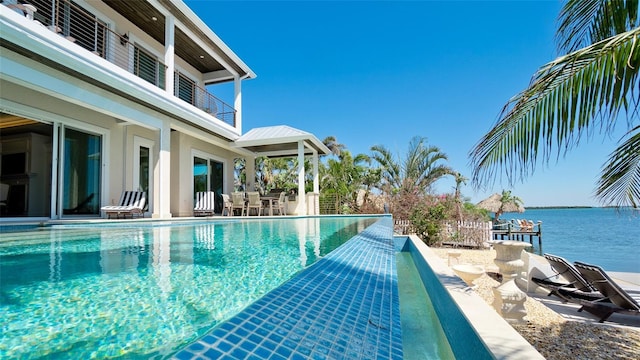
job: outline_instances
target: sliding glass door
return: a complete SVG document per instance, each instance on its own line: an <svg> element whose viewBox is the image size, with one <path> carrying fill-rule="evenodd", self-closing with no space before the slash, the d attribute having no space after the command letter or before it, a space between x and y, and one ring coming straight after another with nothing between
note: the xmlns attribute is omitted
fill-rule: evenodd
<svg viewBox="0 0 640 360"><path fill-rule="evenodd" d="M98 215L101 193L102 136L91 134L68 128L64 129L64 147L62 199L63 214L90 215Z"/></svg>
<svg viewBox="0 0 640 360"><path fill-rule="evenodd" d="M222 210L221 194L223 193L224 185L224 165L222 162L206 157L193 156L193 186L194 192L193 194L194 200L196 192L205 191L213 191L216 195L215 212L220 213Z"/></svg>

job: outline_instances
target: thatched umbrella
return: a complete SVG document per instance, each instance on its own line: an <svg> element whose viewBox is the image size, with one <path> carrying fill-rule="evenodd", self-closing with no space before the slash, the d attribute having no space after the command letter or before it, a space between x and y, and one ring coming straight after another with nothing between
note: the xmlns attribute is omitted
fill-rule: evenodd
<svg viewBox="0 0 640 360"><path fill-rule="evenodd" d="M495 213L495 221L497 221L499 217L502 213L509 212L514 212L523 213L525 209L521 202L519 198L510 195L510 192L503 192L503 194L497 193L493 194L487 198L479 202L476 206L479 208Z"/></svg>

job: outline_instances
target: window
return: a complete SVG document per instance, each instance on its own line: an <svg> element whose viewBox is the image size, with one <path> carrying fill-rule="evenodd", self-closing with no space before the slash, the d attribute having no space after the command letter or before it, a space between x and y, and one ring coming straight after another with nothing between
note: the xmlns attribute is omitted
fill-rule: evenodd
<svg viewBox="0 0 640 360"><path fill-rule="evenodd" d="M134 52L134 66L133 73L143 79L163 89L165 88L165 74L166 70L164 65L158 61L158 59L147 51L143 50L137 45Z"/></svg>
<svg viewBox="0 0 640 360"><path fill-rule="evenodd" d="M149 177L150 167L150 149L147 147L141 146L139 147L138 162L138 189L144 191L148 193L150 176Z"/></svg>
<svg viewBox="0 0 640 360"><path fill-rule="evenodd" d="M176 93L177 97L185 101L190 104L195 105L195 82L182 74L176 71L176 86L177 90Z"/></svg>

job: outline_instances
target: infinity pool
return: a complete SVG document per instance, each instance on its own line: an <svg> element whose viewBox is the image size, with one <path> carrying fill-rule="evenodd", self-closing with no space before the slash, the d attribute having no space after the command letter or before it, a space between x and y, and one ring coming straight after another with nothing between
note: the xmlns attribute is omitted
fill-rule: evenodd
<svg viewBox="0 0 640 360"><path fill-rule="evenodd" d="M151 223L122 222L110 224L58 225L29 231L0 234L0 358L152 358L162 358L201 336L217 324L231 317L340 245L376 221L378 217L321 217L268 220L228 220L195 222Z"/></svg>

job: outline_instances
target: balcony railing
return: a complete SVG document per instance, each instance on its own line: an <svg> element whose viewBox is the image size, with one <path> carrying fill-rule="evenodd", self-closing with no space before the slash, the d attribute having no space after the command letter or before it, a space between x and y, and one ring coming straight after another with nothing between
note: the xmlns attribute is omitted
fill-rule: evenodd
<svg viewBox="0 0 640 360"><path fill-rule="evenodd" d="M185 74L175 71L174 94L181 99L213 115L217 118L235 127L235 116L236 112L234 108L214 96L199 86Z"/></svg>
<svg viewBox="0 0 640 360"><path fill-rule="evenodd" d="M119 34L110 29L107 24L90 12L72 1L64 0L57 0L53 6L51 0L29 0L37 11L25 13L28 18L40 23L47 28L79 46L162 89L166 87L167 66L156 56L151 52L136 44L131 41L128 34ZM204 89L197 86L196 82L176 71L174 75L174 95L190 104L207 112L235 128L235 120L236 110Z"/></svg>

